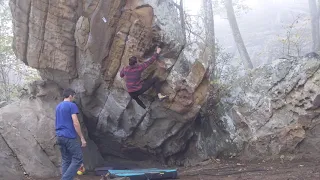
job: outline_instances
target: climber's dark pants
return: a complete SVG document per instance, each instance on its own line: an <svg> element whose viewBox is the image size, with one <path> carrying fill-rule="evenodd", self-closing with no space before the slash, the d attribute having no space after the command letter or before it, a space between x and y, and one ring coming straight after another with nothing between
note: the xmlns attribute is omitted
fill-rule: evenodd
<svg viewBox="0 0 320 180"><path fill-rule="evenodd" d="M143 83L142 88L140 90L133 92L129 92L129 94L142 108L146 109L146 107L142 101L140 100L138 96L143 94L145 92L152 87L154 87L158 95L159 92L160 94L161 84L161 83L158 77L153 77L153 78L145 80Z"/></svg>

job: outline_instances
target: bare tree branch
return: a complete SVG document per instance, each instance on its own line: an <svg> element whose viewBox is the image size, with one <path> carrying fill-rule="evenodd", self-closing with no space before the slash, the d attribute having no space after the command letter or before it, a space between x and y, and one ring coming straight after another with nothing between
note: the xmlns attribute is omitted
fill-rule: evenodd
<svg viewBox="0 0 320 180"><path fill-rule="evenodd" d="M181 6L174 2L171 3L178 9L181 10Z"/></svg>
<svg viewBox="0 0 320 180"><path fill-rule="evenodd" d="M179 10L180 20L181 27L183 32L182 32L184 36L183 36L184 38L183 41L185 45L187 40L186 33L186 29L185 25L186 27L185 22L186 24L185 17L184 7L183 4L183 0L180 0L180 4L179 6L176 2L172 2L175 7Z"/></svg>

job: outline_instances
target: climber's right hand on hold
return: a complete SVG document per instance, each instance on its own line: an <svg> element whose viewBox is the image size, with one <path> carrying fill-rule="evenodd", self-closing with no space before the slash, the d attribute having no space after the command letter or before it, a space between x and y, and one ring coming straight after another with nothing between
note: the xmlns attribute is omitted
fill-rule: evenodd
<svg viewBox="0 0 320 180"><path fill-rule="evenodd" d="M157 60L159 66L162 68L165 68L165 65L163 61L162 63L159 59L159 55L161 51L161 49L158 45L157 47L156 50L157 48L156 52L158 55L158 59L157 57L158 62Z"/></svg>
<svg viewBox="0 0 320 180"><path fill-rule="evenodd" d="M156 49L157 54L160 54L161 50L161 48L157 47L157 51Z"/></svg>

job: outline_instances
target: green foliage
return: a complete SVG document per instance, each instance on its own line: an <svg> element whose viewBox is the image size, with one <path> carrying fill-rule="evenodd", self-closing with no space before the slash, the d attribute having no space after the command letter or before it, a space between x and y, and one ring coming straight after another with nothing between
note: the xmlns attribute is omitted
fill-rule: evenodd
<svg viewBox="0 0 320 180"><path fill-rule="evenodd" d="M207 101L207 106L211 108L209 108L205 109L209 115L216 116L218 117L219 115L216 110L220 107L219 103L220 103L221 98L228 96L231 88L237 79L237 73L239 69L238 67L231 64L232 58L233 58L232 54L226 52L224 48L220 46L218 42L217 41L215 50L216 60L216 64L214 73L215 73L214 77L215 77L210 83L211 88L209 88L209 93Z"/></svg>
<svg viewBox="0 0 320 180"><path fill-rule="evenodd" d="M38 72L33 69L28 67L19 60L17 60L13 52L12 47L13 36L12 31L12 17L10 11L9 5L8 4L8 0L0 0L0 101L7 101L9 102L16 99L19 93L18 92L21 87L25 84L29 82L39 78Z"/></svg>
<svg viewBox="0 0 320 180"><path fill-rule="evenodd" d="M305 47L308 42L311 42L310 36L305 36L308 32L308 24L310 24L310 19L308 18L303 17L302 15L297 15L299 16L294 17L292 22L290 24L282 26L284 27L285 33L283 34L277 35L278 40L282 45L282 56L301 56L302 49Z"/></svg>

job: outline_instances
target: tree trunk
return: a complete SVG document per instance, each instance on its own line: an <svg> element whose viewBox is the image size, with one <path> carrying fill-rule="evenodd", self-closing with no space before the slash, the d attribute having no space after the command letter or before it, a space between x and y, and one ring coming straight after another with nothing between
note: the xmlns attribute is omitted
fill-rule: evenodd
<svg viewBox="0 0 320 180"><path fill-rule="evenodd" d="M320 49L320 42L319 22L319 15L316 0L309 0L309 7L311 19L312 34L313 44L312 50L315 52L318 52Z"/></svg>
<svg viewBox="0 0 320 180"><path fill-rule="evenodd" d="M184 9L183 0L180 0L180 4L178 5L177 3L173 2L173 3L179 11L180 16L180 20L182 29L183 33L182 31L184 39L183 40L184 45L185 45L187 41L186 33L186 29L185 14Z"/></svg>
<svg viewBox="0 0 320 180"><path fill-rule="evenodd" d="M211 81L214 77L214 69L216 64L215 51L216 42L215 44L214 22L214 19L212 5L212 1L210 0L203 0L207 3L203 5L207 7L205 8L206 30L206 44L209 49L209 78Z"/></svg>
<svg viewBox="0 0 320 180"><path fill-rule="evenodd" d="M239 28L237 22L234 11L232 3L232 0L227 0L225 1L225 5L227 12L228 20L232 31L235 42L241 58L244 62L246 66L246 67L251 69L253 68L253 64L252 63L248 53L243 41Z"/></svg>
<svg viewBox="0 0 320 180"><path fill-rule="evenodd" d="M215 41L214 22L214 18L212 6L212 1L210 0L203 0L204 15L205 35L206 51L209 65L208 69L209 77L210 80L213 80L214 76L215 60Z"/></svg>
<svg viewBox="0 0 320 180"><path fill-rule="evenodd" d="M215 70L216 66L215 59L215 44L214 19L212 5L212 0L203 0L203 6L204 20L205 40L204 38L205 48L203 54L203 58L207 60L208 60L208 69L206 70L207 76L209 80L210 83L208 87L207 100L202 109L206 117L212 117L214 114L214 107L215 103L214 99L216 99L216 97L214 93L214 89L218 87L213 84L212 83L216 77L215 76ZM213 126L212 123L215 123L208 118L204 118L206 119L205 123L207 123Z"/></svg>
<svg viewBox="0 0 320 180"><path fill-rule="evenodd" d="M184 36L184 43L185 45L187 40L186 37L187 39L186 34L185 19L185 15L184 10L183 0L180 0L180 16L181 24Z"/></svg>
<svg viewBox="0 0 320 180"><path fill-rule="evenodd" d="M318 2L317 6L318 12L317 11L318 15L318 18L320 18L320 0L318 0Z"/></svg>

